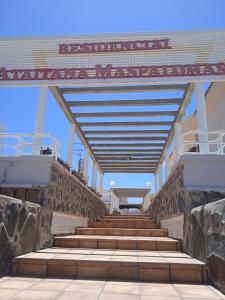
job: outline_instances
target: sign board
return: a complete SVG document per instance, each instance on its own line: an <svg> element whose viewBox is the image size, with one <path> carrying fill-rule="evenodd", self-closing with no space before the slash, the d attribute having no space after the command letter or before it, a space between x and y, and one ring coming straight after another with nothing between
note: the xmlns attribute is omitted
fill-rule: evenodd
<svg viewBox="0 0 225 300"><path fill-rule="evenodd" d="M35 85L61 86L66 85L72 85L127 84L139 84L146 83L151 84L165 82L176 82L225 80L225 31L211 31L209 32L178 32L156 33L138 33L113 35L85 36L53 37L0 39L0 86Z"/></svg>

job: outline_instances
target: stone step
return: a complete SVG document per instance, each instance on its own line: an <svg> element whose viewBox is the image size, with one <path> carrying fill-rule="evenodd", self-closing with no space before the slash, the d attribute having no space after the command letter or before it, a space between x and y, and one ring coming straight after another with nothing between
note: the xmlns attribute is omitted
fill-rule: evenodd
<svg viewBox="0 0 225 300"><path fill-rule="evenodd" d="M92 228L87 227L89 228L76 228L75 233L75 234L82 235L96 235L115 236L134 236L153 237L167 237L168 235L168 230L166 229L139 229L119 228Z"/></svg>
<svg viewBox="0 0 225 300"><path fill-rule="evenodd" d="M113 218L106 217L102 217L100 221L102 220L107 221L113 221L122 220L134 222L137 221L148 221L153 222L155 221L151 218L127 218L129 219L125 218L121 218L111 217Z"/></svg>
<svg viewBox="0 0 225 300"><path fill-rule="evenodd" d="M112 215L110 216L105 216L101 218L104 219L125 219L130 220L130 219L134 220L138 219L145 220L152 220L152 217L148 216L130 216L120 215L122 216L116 215Z"/></svg>
<svg viewBox="0 0 225 300"><path fill-rule="evenodd" d="M90 227L105 228L124 228L143 229L155 229L160 228L160 225L157 224L148 220L147 221L137 220L133 221L127 220L102 220L102 219L100 220L89 224Z"/></svg>
<svg viewBox="0 0 225 300"><path fill-rule="evenodd" d="M163 252L135 251L113 251L109 250L102 251L90 249L73 249L49 248L36 253L32 252L18 257L13 260L13 275L48 277L63 277L100 280L100 279L115 280L143 281L150 282L168 282L191 283L203 283L207 281L205 264L181 253L177 252Z"/></svg>
<svg viewBox="0 0 225 300"><path fill-rule="evenodd" d="M130 215L122 214L117 215L111 214L107 214L103 217L120 217L125 218L123 217L128 218L133 218L138 217L136 218L142 217L147 218L151 218L151 215L143 214L144 215L139 214L133 215L128 214Z"/></svg>
<svg viewBox="0 0 225 300"><path fill-rule="evenodd" d="M83 248L104 249L120 249L127 250L125 249L136 250L141 250L164 251L180 251L180 242L176 240L170 238L164 237L144 237L118 236L84 235L71 235L69 236L55 237L54 242L54 246L59 247Z"/></svg>

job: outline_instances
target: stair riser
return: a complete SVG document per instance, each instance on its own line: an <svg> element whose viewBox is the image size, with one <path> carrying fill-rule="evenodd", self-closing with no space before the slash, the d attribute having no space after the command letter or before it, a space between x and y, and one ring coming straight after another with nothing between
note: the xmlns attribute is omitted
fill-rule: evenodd
<svg viewBox="0 0 225 300"><path fill-rule="evenodd" d="M111 240L104 240L82 239L57 239L56 237L54 244L55 247L70 248L78 248L101 249L109 249L132 250L139 250L162 251L180 251L180 243L177 241L149 241L145 241L117 240L109 239Z"/></svg>
<svg viewBox="0 0 225 300"><path fill-rule="evenodd" d="M157 224L151 224L153 223L145 224L138 224L120 223L100 222L96 222L88 226L91 226L89 227L106 228L122 228L139 229L160 229L160 226Z"/></svg>
<svg viewBox="0 0 225 300"><path fill-rule="evenodd" d="M115 263L111 262L109 263L97 261L81 261L59 260L38 260L32 261L19 259L13 262L13 275L33 276L44 277L63 277L85 279L119 280L121 280L155 282L166 282L189 283L202 283L206 282L206 272L203 266L189 265L180 265L164 263L156 264L150 263L134 263L124 262L120 263L116 262Z"/></svg>
<svg viewBox="0 0 225 300"><path fill-rule="evenodd" d="M129 236L156 237L166 237L169 235L168 234L167 230L157 229L138 230L128 229L113 229L109 228L103 229L99 228L99 231L96 227L96 229L92 229L78 228L75 230L75 234L82 235L93 235L112 236Z"/></svg>

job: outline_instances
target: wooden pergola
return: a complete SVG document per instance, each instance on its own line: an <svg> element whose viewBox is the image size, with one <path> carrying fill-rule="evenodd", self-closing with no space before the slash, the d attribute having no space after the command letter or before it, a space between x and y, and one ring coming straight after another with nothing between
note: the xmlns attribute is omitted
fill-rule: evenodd
<svg viewBox="0 0 225 300"><path fill-rule="evenodd" d="M74 124L77 133L84 146L89 149L89 153L94 162L97 166L101 173L155 173L159 165L164 158L165 150L169 147L173 137L175 124L180 120L191 98L194 87L192 83L186 84L173 84L126 86L120 85L92 87L50 87L52 92L71 124ZM156 97L149 99L142 98L138 99L120 100L79 100L79 95L84 94L110 94L114 93L123 94L138 93L154 92L154 96L163 92L178 92L183 96L168 98ZM77 108L83 108L84 112L76 112ZM136 110L130 110L136 106Z"/></svg>

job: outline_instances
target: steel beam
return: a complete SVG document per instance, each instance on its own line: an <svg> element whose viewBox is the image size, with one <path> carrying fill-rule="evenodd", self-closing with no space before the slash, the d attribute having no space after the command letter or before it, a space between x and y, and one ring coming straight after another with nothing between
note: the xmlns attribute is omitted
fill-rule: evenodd
<svg viewBox="0 0 225 300"><path fill-rule="evenodd" d="M148 99L128 100L101 100L75 101L66 101L66 104L71 107L95 107L124 106L159 106L176 105L180 105L182 101L182 98L169 98L167 99Z"/></svg>
<svg viewBox="0 0 225 300"><path fill-rule="evenodd" d="M161 85L139 85L110 86L106 86L90 87L86 87L70 88L72 87L64 88L60 88L60 92L63 94L79 94L100 93L124 93L141 92L172 91L180 91L184 90L187 86L187 84L163 84Z"/></svg>

